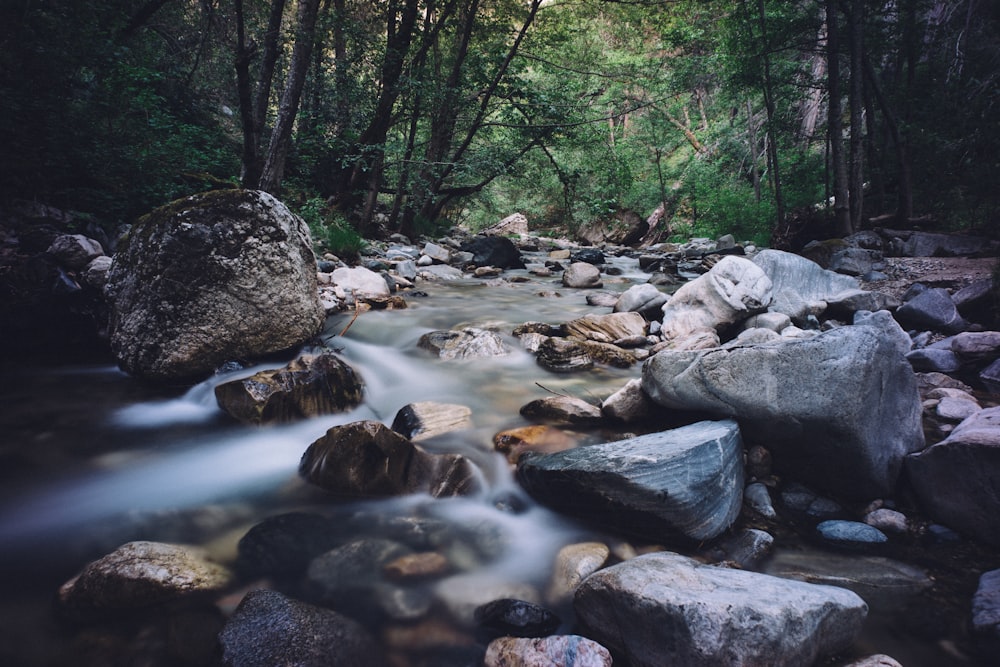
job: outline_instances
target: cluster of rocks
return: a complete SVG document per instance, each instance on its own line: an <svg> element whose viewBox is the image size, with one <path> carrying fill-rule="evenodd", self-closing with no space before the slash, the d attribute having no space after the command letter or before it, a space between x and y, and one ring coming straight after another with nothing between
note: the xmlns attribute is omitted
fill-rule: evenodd
<svg viewBox="0 0 1000 667"><path fill-rule="evenodd" d="M918 516L907 516L896 497L912 491L926 517L982 542L997 546L1000 511L1000 407L991 407L1000 353L1000 334L971 322L994 290L970 285L965 296L932 286L898 295L876 289L884 253L922 247L919 234L876 248L870 236L850 240L823 259L839 273L798 255L737 245L727 239L645 249L638 260L654 277L619 294L596 292L609 274L597 248L548 248L530 236L518 247L503 235L440 240L419 247L396 237L358 267L340 266L333 257L315 264L302 223L264 193L226 193L161 212L135 226L122 244L108 277L114 350L124 368L151 379L196 377L229 360L254 358L309 341L327 313L352 308L406 306L399 294L423 281L472 276L489 280L512 268L543 278L560 272L564 288L592 290L597 312L559 324L528 322L510 332L552 373L582 372L602 364L629 367L642 361L641 374L598 405L564 395L533 401L520 410L531 426L496 434L495 446L508 457L524 490L542 504L653 548L645 556L617 542L567 545L556 556L549 579L539 587L499 580L492 586L470 573L498 555L497 537L488 526L471 535L433 518L380 519L371 515L287 514L266 520L245 533L231 567L206 564L199 554L175 545L131 544L89 566L59 593L65 616L147 614L167 627L238 587L268 587L246 593L228 618L210 613L224 664L541 664L630 665L807 664L849 650L860 632L879 576L900 575L918 592L928 578L891 560L872 562L867 575L820 578L800 564L756 573L783 519L826 548L864 553L932 529ZM465 455L430 453L418 441L471 426L465 406L412 403L389 426L374 421L336 426L309 446L298 469L302 479L338 497L365 498L423 494L435 498L486 492L478 469ZM355 373L332 353L297 358L288 367L218 386L216 395L225 412L250 423L293 420L356 406L364 390ZM494 331L472 328L428 334L420 344L442 358L505 354L505 345ZM997 576L988 573L975 598L975 629L988 647L998 637ZM575 432L612 425L641 433L579 448ZM547 253L543 261L525 263L520 252ZM689 279L671 294L660 287ZM876 655L863 664L894 664Z"/></svg>

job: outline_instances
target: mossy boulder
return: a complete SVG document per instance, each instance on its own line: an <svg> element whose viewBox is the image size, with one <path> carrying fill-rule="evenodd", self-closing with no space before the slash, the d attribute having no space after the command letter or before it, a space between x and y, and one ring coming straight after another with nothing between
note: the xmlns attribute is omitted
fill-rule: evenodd
<svg viewBox="0 0 1000 667"><path fill-rule="evenodd" d="M120 366L128 373L153 380L198 380L228 360L249 359L296 347L319 332L325 317L317 292L316 262L307 225L267 192L246 190L215 190L178 200L139 219L120 244L107 280L106 292L112 307L110 327L111 346Z"/></svg>

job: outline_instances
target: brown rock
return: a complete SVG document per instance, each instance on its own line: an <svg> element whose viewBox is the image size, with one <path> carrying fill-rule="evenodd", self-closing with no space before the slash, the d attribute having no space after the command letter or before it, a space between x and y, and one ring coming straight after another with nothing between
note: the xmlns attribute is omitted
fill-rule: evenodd
<svg viewBox="0 0 1000 667"><path fill-rule="evenodd" d="M494 435L494 445L496 450L505 454L509 463L516 463L519 457L525 452L552 453L572 448L577 445L577 440L564 430L549 425L533 425L504 431Z"/></svg>

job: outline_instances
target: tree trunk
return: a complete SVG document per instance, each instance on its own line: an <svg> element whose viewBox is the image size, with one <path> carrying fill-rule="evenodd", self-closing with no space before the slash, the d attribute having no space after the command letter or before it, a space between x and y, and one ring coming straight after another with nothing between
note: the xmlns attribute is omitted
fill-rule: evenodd
<svg viewBox="0 0 1000 667"><path fill-rule="evenodd" d="M843 136L840 77L840 32L836 6L838 0L826 0L827 41L828 105L828 135L833 182L834 212L838 233L844 237L853 233L850 211L848 187L848 172L843 147Z"/></svg>
<svg viewBox="0 0 1000 667"><path fill-rule="evenodd" d="M778 228L783 228L785 221L785 205L783 195L778 152L775 137L774 125L776 113L773 91L773 84L768 51L769 47L764 0L758 0L757 5L759 26L761 31L761 41L763 45L761 55L763 67L763 93L768 121L768 128L765 138L775 201L776 217L775 223Z"/></svg>
<svg viewBox="0 0 1000 667"><path fill-rule="evenodd" d="M851 229L856 230L861 228L864 208L864 193L863 164L864 160L863 129L864 80L863 71L864 0L851 0L850 27L850 52L851 68L849 101L850 105L850 162L849 169L850 213Z"/></svg>
<svg viewBox="0 0 1000 667"><path fill-rule="evenodd" d="M295 33L295 42L293 47L287 82L283 92L258 188L273 194L278 194L283 177L286 159L291 140L292 132L311 56L315 35L315 29L319 6L319 0L299 0Z"/></svg>
<svg viewBox="0 0 1000 667"><path fill-rule="evenodd" d="M757 123L754 117L751 101L747 98L746 103L748 122L750 169L755 199L755 203L761 203L762 197L760 171L758 163L758 158L759 140L757 134Z"/></svg>
<svg viewBox="0 0 1000 667"><path fill-rule="evenodd" d="M896 151L897 163L898 192L897 213L897 219L903 222L913 217L912 178L906 141L900 129L898 120L895 114L878 83L874 68L869 59L863 57L864 72L880 107Z"/></svg>

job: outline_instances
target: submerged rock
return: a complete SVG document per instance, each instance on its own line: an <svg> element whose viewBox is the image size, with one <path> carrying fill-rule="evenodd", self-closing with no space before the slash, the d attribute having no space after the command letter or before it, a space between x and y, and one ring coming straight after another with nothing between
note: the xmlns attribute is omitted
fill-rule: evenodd
<svg viewBox="0 0 1000 667"><path fill-rule="evenodd" d="M574 607L588 635L622 655L634 667L746 665L811 665L822 657L848 648L859 634L868 608L859 596L845 589L792 581L753 572L710 566L677 554L662 552L641 556L600 571L586 579L575 594Z"/></svg>
<svg viewBox="0 0 1000 667"><path fill-rule="evenodd" d="M526 418L544 424L585 426L599 424L603 418L600 408L578 398L557 395L537 399L526 404L520 408L520 414Z"/></svg>
<svg viewBox="0 0 1000 667"><path fill-rule="evenodd" d="M445 433L472 428L471 409L463 405L449 404L427 401L408 404L398 411L392 423L392 429L405 437L415 441L426 440Z"/></svg>
<svg viewBox="0 0 1000 667"><path fill-rule="evenodd" d="M738 426L732 421L699 423L668 431L546 455L526 454L518 462L517 477L526 490L539 501L560 511L595 523L611 530L642 536L651 540L700 541L714 538L731 525L739 513L742 501L743 479L742 443Z"/></svg>
<svg viewBox="0 0 1000 667"><path fill-rule="evenodd" d="M316 416L346 411L358 405L363 398L363 382L355 370L338 356L331 352L317 355L303 355L280 369L262 371L250 377L217 385L214 391L219 406L228 414L241 421L254 424L295 421Z"/></svg>
<svg viewBox="0 0 1000 667"><path fill-rule="evenodd" d="M492 638L503 636L526 637L543 637L553 633L559 626L561 622L558 616L550 610L538 604L522 600L504 598L489 602L476 608L474 612L474 618L480 629Z"/></svg>
<svg viewBox="0 0 1000 667"><path fill-rule="evenodd" d="M316 263L307 225L270 194L249 190L221 190L194 195L157 210L140 219L120 243L105 288L112 307L110 326L111 347L118 362L127 373L155 380L188 380L203 377L228 360L258 357L302 344L320 330L326 316L318 296Z"/></svg>

